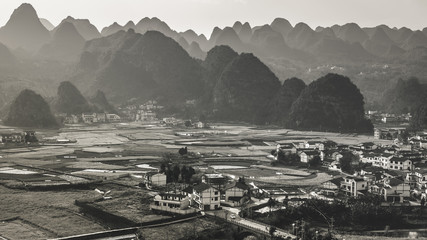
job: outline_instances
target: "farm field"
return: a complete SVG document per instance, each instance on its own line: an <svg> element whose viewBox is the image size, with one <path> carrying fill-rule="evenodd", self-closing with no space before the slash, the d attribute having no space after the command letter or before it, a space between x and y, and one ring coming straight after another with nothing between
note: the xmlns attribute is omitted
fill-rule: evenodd
<svg viewBox="0 0 427 240"><path fill-rule="evenodd" d="M248 125L222 124L212 124L212 129L198 129L176 128L150 126L137 123L124 124L80 125L66 127L57 131L36 131L37 136L63 139L76 140L75 143L56 145L25 146L18 148L0 148L0 205L2 209L0 213L0 235L8 239L41 239L102 231L107 227L81 213L74 201L85 199L100 199L103 195L93 190L96 188L105 192L111 190L108 196L112 199L94 202L94 206L116 215L121 216L136 222L146 222L169 217L156 214L149 209L149 205L155 193L137 188L145 173L158 169L165 156L171 156L177 159L170 159L174 163L192 165L200 175L207 170L222 173L233 178L243 177L256 184L265 187L279 185L297 189L302 188L310 188L330 179L330 175L320 172L313 174L304 168L271 166L271 159L267 157L277 144L307 140L331 140L341 143L355 143L374 140L372 136L347 135L336 133L302 132L284 129L269 129ZM186 222L178 223L165 227L148 228L143 230L143 234L146 239L170 239L174 236L186 237L191 232L218 227L215 223L211 223L204 219L196 219ZM81 180L91 182L81 189L73 186L64 189L54 186L58 183L77 183ZM30 184L48 186L57 190L29 190L23 187ZM187 147L190 154L186 157L179 157L178 150L183 147ZM14 187L19 186L23 190L8 188L4 186ZM11 229L18 229L22 234L14 232Z"/></svg>

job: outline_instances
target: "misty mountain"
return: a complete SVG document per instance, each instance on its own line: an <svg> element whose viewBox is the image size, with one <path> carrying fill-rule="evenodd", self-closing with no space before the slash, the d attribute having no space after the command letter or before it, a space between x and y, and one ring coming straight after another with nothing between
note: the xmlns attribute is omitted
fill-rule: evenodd
<svg viewBox="0 0 427 240"><path fill-rule="evenodd" d="M16 63L16 59L15 57L8 48L4 45L0 43L0 67L12 66L13 65Z"/></svg>
<svg viewBox="0 0 427 240"><path fill-rule="evenodd" d="M25 89L17 96L11 105L9 112L4 122L6 125L19 127L40 128L58 128L59 126L56 120L51 111L49 106L46 102L42 97L31 90Z"/></svg>
<svg viewBox="0 0 427 240"><path fill-rule="evenodd" d="M132 21L127 22L123 27L123 31L124 30L126 31L130 29L135 29L136 27L135 23Z"/></svg>
<svg viewBox="0 0 427 240"><path fill-rule="evenodd" d="M292 47L298 49L305 49L311 46L316 43L320 39L320 35L309 27L307 24L303 23L298 23L288 34L286 39L288 44Z"/></svg>
<svg viewBox="0 0 427 240"><path fill-rule="evenodd" d="M116 109L110 104L105 95L102 91L98 90L96 94L93 98L90 99L90 101L95 107L97 111L99 111L109 113L117 113Z"/></svg>
<svg viewBox="0 0 427 240"><path fill-rule="evenodd" d="M227 45L234 49L236 51L240 52L245 48L241 45L243 44L241 40L237 34L234 30L234 29L230 27L226 27L218 33L218 34L215 38L215 45Z"/></svg>
<svg viewBox="0 0 427 240"><path fill-rule="evenodd" d="M395 44L385 32L382 28L374 28L374 30L372 36L367 40L363 43L364 48L369 52L377 56L387 56L387 54L393 54L389 52L389 50L392 46L395 46Z"/></svg>
<svg viewBox="0 0 427 240"><path fill-rule="evenodd" d="M411 33L411 34L402 44L402 48L408 50L418 47L427 47L427 37L423 32L419 31L415 31Z"/></svg>
<svg viewBox="0 0 427 240"><path fill-rule="evenodd" d="M92 111L92 108L89 104L85 98L81 93L72 83L66 81L61 83L58 89L57 95L54 101L53 105L54 110L59 113L74 114L79 114Z"/></svg>
<svg viewBox="0 0 427 240"><path fill-rule="evenodd" d="M44 18L41 18L39 19L40 21L47 30L50 31L54 29L55 27L50 21Z"/></svg>
<svg viewBox="0 0 427 240"><path fill-rule="evenodd" d="M7 23L0 30L0 41L7 46L12 49L21 48L27 51L32 52L38 50L41 46L49 41L50 37L49 31L46 29L40 21L34 8L29 4L24 3L14 11Z"/></svg>
<svg viewBox="0 0 427 240"><path fill-rule="evenodd" d="M226 67L222 73L215 87L213 96L214 104L214 112L217 118L221 119L241 121L245 121L254 123L263 124L269 121L271 117L274 97L275 97L280 88L280 82L267 66L266 66L257 58L252 54L243 53L232 60Z"/></svg>
<svg viewBox="0 0 427 240"><path fill-rule="evenodd" d="M92 24L90 22L88 19L74 19L73 17L69 16L63 20L62 21L57 27L52 30L52 35L55 35L55 33L62 23L67 22L72 23L76 29L79 34L86 40L90 40L92 39L101 37L101 35L97 28Z"/></svg>
<svg viewBox="0 0 427 240"><path fill-rule="evenodd" d="M372 123L364 118L364 102L363 97L358 88L351 82L349 78L336 74L329 74L316 80L311 83L303 90L298 98L292 105L287 126L292 128L310 130L346 132L371 132L373 129Z"/></svg>
<svg viewBox="0 0 427 240"><path fill-rule="evenodd" d="M199 44L198 43L193 41L190 45L188 49L187 50L188 54L193 57L198 59L203 60L206 58L206 52L205 52L201 49Z"/></svg>
<svg viewBox="0 0 427 240"><path fill-rule="evenodd" d="M273 21L270 25L273 30L282 34L283 38L287 38L286 37L288 34L293 28L289 21L285 19L281 18L277 18L273 20Z"/></svg>
<svg viewBox="0 0 427 240"><path fill-rule="evenodd" d="M113 34L121 30L123 30L123 26L120 25L116 22L113 23L113 24L107 27L104 27L101 32L101 35L104 36L108 36Z"/></svg>
<svg viewBox="0 0 427 240"><path fill-rule="evenodd" d="M198 44L202 51L207 51L210 49L210 45L208 41L204 35L203 34L199 35L198 35L192 30L187 30L187 31L179 33L179 35L185 39L190 45L194 42Z"/></svg>
<svg viewBox="0 0 427 240"><path fill-rule="evenodd" d="M245 43L249 42L252 37L252 29L249 23L247 22L245 22L242 26L241 30L238 33L240 39Z"/></svg>
<svg viewBox="0 0 427 240"><path fill-rule="evenodd" d="M301 92L306 88L306 84L301 79L295 78L291 78L284 81L281 87L275 103L274 114L274 122L281 124L279 125L284 125L286 122L290 113L292 105L298 98Z"/></svg>
<svg viewBox="0 0 427 240"><path fill-rule="evenodd" d="M396 85L386 91L383 97L382 101L383 107L387 112L396 113L410 113L414 112L415 108L420 105L426 105L425 99L427 99L427 85L420 84L418 79L414 78L411 78L406 81L401 79L397 81Z"/></svg>
<svg viewBox="0 0 427 240"><path fill-rule="evenodd" d="M142 35L131 30L121 31L109 36L90 41L86 45L78 66L78 73L73 77L73 81L80 89L86 89L86 94L92 95L99 89L109 96L112 101L125 101L133 97L148 99L155 97L178 101L195 98L200 95L203 88L202 75L202 69L198 62L194 59L175 41L159 32L149 31Z"/></svg>
<svg viewBox="0 0 427 240"><path fill-rule="evenodd" d="M39 54L41 56L48 59L53 59L63 61L76 61L80 55L85 43L85 39L81 36L75 27L74 24L66 21L64 21L53 31L53 35L51 43L46 44L40 49Z"/></svg>
<svg viewBox="0 0 427 240"><path fill-rule="evenodd" d="M352 43L357 42L361 44L369 38L367 34L360 27L360 26L355 23L348 23L346 24L341 26L335 27L333 25L332 29L334 30L336 36L341 39L348 42Z"/></svg>

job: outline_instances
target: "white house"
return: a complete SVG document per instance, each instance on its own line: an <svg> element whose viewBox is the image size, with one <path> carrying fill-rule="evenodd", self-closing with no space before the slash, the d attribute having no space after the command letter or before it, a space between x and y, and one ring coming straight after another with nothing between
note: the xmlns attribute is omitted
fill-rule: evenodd
<svg viewBox="0 0 427 240"><path fill-rule="evenodd" d="M247 185L243 182L238 181L230 185L225 188L225 201L229 204L233 206L240 206L242 202L243 198L243 197L248 195L250 189L248 185Z"/></svg>
<svg viewBox="0 0 427 240"><path fill-rule="evenodd" d="M145 174L144 179L144 183L149 186L165 186L167 182L167 178L165 174L161 173L153 172L149 172Z"/></svg>
<svg viewBox="0 0 427 240"><path fill-rule="evenodd" d="M387 169L394 170L406 171L410 171L413 169L412 164L413 164L411 160L403 158L397 157L391 157L389 161L389 168Z"/></svg>
<svg viewBox="0 0 427 240"><path fill-rule="evenodd" d="M353 176L348 176L343 179L345 180L341 182L340 186L342 191L343 191L348 195L356 197L362 193L360 192L368 189L368 182L362 178L352 177Z"/></svg>
<svg viewBox="0 0 427 240"><path fill-rule="evenodd" d="M187 196L180 193L176 193L168 192L166 193L159 193L161 194L155 196L154 199L154 203L150 205L150 209L175 213L182 214L187 214L192 213L197 211L193 208L189 208L190 204L190 198Z"/></svg>
<svg viewBox="0 0 427 240"><path fill-rule="evenodd" d="M220 205L220 193L218 189L214 188L209 185L205 183L201 183L193 187L192 202L195 206L201 210L213 210L217 209Z"/></svg>
<svg viewBox="0 0 427 240"><path fill-rule="evenodd" d="M304 163L307 163L316 156L319 156L322 162L324 159L324 153L321 151L302 151L300 154L300 161Z"/></svg>

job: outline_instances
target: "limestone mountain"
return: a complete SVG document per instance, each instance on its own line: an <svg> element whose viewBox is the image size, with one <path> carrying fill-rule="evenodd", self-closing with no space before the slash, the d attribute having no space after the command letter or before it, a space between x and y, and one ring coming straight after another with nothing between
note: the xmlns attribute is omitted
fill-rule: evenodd
<svg viewBox="0 0 427 240"><path fill-rule="evenodd" d="M422 32L418 30L411 33L411 35L403 42L402 47L404 49L409 50L418 47L427 47L427 36Z"/></svg>
<svg viewBox="0 0 427 240"><path fill-rule="evenodd" d="M226 66L219 79L215 87L213 96L214 104L214 110L217 118L221 119L239 121L245 121L253 123L262 124L269 122L272 114L273 101L280 88L280 82L267 66L262 63L259 59L252 54L242 53Z"/></svg>
<svg viewBox="0 0 427 240"><path fill-rule="evenodd" d="M199 35L198 35L191 29L184 32L179 33L179 35L183 37L190 45L194 42L198 44L202 51L207 51L210 49L210 45L208 41L204 35L203 34Z"/></svg>
<svg viewBox="0 0 427 240"><path fill-rule="evenodd" d="M55 27L50 21L44 18L41 18L39 19L40 21L47 30L50 31L54 29Z"/></svg>
<svg viewBox="0 0 427 240"><path fill-rule="evenodd" d="M396 84L385 92L382 101L383 107L387 112L394 113L412 113L418 105L427 104L423 102L427 96L427 85L420 84L418 78L411 78L406 81L402 80L403 79L398 80Z"/></svg>
<svg viewBox="0 0 427 240"><path fill-rule="evenodd" d="M292 105L287 127L299 129L326 131L349 132L371 132L373 129L372 123L364 118L364 102L363 97L358 88L347 77L336 74L329 74L316 80L311 83L303 90L298 98Z"/></svg>
<svg viewBox="0 0 427 240"><path fill-rule="evenodd" d="M0 67L3 66L3 67L7 66L11 66L15 64L16 63L16 59L15 57L8 48L4 45L0 43Z"/></svg>
<svg viewBox="0 0 427 240"><path fill-rule="evenodd" d="M86 112L91 112L92 108L87 101L76 87L71 83L67 81L61 83L58 89L57 96L54 102L54 107L55 111L59 113L72 114L80 114Z"/></svg>
<svg viewBox="0 0 427 240"><path fill-rule="evenodd" d="M39 55L46 58L51 59L57 60L76 61L80 55L85 43L85 39L81 36L75 27L73 23L65 21L60 24L56 30L55 28L54 34L50 43L44 45L39 51Z"/></svg>
<svg viewBox="0 0 427 240"><path fill-rule="evenodd" d="M277 18L275 19L274 19L270 26L271 26L271 28L277 32L281 33L284 39L287 35L293 28L289 21L285 19L281 18Z"/></svg>
<svg viewBox="0 0 427 240"><path fill-rule="evenodd" d="M198 59L203 60L206 58L206 52L205 52L201 49L199 44L198 43L193 41L190 45L187 51L189 54L191 56Z"/></svg>
<svg viewBox="0 0 427 240"><path fill-rule="evenodd" d="M215 41L215 45L227 45L234 49L234 50L239 52L243 51L244 47L242 41L234 30L234 29L230 27L227 27L220 31Z"/></svg>
<svg viewBox="0 0 427 240"><path fill-rule="evenodd" d="M385 32L382 28L375 28L373 33L371 37L363 43L364 48L371 53L378 56L386 56L386 55L391 47L391 46L396 45L395 44Z"/></svg>
<svg viewBox="0 0 427 240"><path fill-rule="evenodd" d="M252 37L252 29L249 23L247 22L245 22L242 26L241 30L238 33L240 39L245 43L249 42Z"/></svg>
<svg viewBox="0 0 427 240"><path fill-rule="evenodd" d="M360 26L355 23L348 23L344 25L337 28L336 27L334 31L337 37L345 41L352 43L357 42L362 44L365 41L369 38L367 34L360 28Z"/></svg>
<svg viewBox="0 0 427 240"><path fill-rule="evenodd" d="M199 63L194 59L175 41L159 32L149 31L142 35L131 30L121 31L109 36L87 42L78 67L78 73L72 78L74 83L81 89L86 89L86 95L92 95L98 90L102 90L113 102L127 100L134 97L148 99L155 97L178 100L193 99L201 94L203 88L202 75L202 69Z"/></svg>
<svg viewBox="0 0 427 240"><path fill-rule="evenodd" d="M113 23L113 24L107 27L104 27L101 32L101 35L104 36L108 36L113 34L121 30L123 30L123 27L116 22Z"/></svg>
<svg viewBox="0 0 427 240"><path fill-rule="evenodd" d="M21 48L27 50L25 51L33 52L37 50L44 44L48 42L50 38L50 34L40 21L34 8L30 4L24 3L14 11L7 23L0 30L0 41L7 46L12 49Z"/></svg>
<svg viewBox="0 0 427 240"><path fill-rule="evenodd" d="M157 31L161 33L166 36L176 39L178 38L178 33L170 28L165 22L155 17L151 18L146 17L142 19L136 24L136 29L134 30L138 33L144 34L148 31Z"/></svg>
<svg viewBox="0 0 427 240"><path fill-rule="evenodd" d="M92 24L90 22L88 19L76 19L70 16L69 16L63 20L62 21L56 28L52 30L52 35L54 35L56 31L60 26L62 23L67 22L72 23L76 29L79 34L86 40L90 40L92 39L101 37L101 35L97 28Z"/></svg>
<svg viewBox="0 0 427 240"><path fill-rule="evenodd" d="M303 23L298 23L287 35L286 41L291 47L299 49L305 49L311 46L315 43L320 39L320 35L309 27L307 24Z"/></svg>
<svg viewBox="0 0 427 240"><path fill-rule="evenodd" d="M102 91L98 90L96 94L93 98L90 99L90 101L95 107L97 111L100 111L108 113L117 113L116 109L110 104L105 95Z"/></svg>
<svg viewBox="0 0 427 240"><path fill-rule="evenodd" d="M274 121L282 125L285 123L288 118L292 105L298 98L301 92L306 88L306 84L301 79L295 78L291 78L284 81L281 87L275 103L274 114Z"/></svg>
<svg viewBox="0 0 427 240"><path fill-rule="evenodd" d="M259 51L257 53L262 56L284 56L290 52L290 48L285 42L283 35L279 32L273 30L273 28L268 25L265 25L260 28L254 31L251 39L251 43L258 48Z"/></svg>
<svg viewBox="0 0 427 240"><path fill-rule="evenodd" d="M123 31L124 30L126 31L130 29L135 29L136 27L135 23L132 21L127 22L123 27Z"/></svg>
<svg viewBox="0 0 427 240"><path fill-rule="evenodd" d="M20 93L12 103L9 111L7 117L4 122L6 125L19 127L38 128L58 128L59 126L56 120L51 111L49 106L46 101L42 97L31 90L25 89Z"/></svg>

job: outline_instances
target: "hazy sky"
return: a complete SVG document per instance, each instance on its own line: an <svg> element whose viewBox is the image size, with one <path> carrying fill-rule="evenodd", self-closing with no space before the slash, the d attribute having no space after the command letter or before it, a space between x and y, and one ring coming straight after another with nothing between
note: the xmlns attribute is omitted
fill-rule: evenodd
<svg viewBox="0 0 427 240"><path fill-rule="evenodd" d="M68 16L76 18L87 18L101 31L103 27L110 25L115 21L122 25L132 19L136 24L142 17L157 17L164 21L173 29L179 31L184 31L191 28L198 33L203 33L209 37L214 26L224 27L232 25L235 21L248 22L253 26L269 23L277 17L282 17L288 19L294 25L299 22L305 22L313 28L320 26L330 26L334 24L342 24L350 22L354 22L363 27L375 26L381 24L386 24L392 27L400 27L405 26L415 30L427 27L427 0L26 0L25 2L31 3L38 13L39 17L46 18L55 25ZM12 13L22 2L14 0L0 0L0 26L4 25Z"/></svg>

